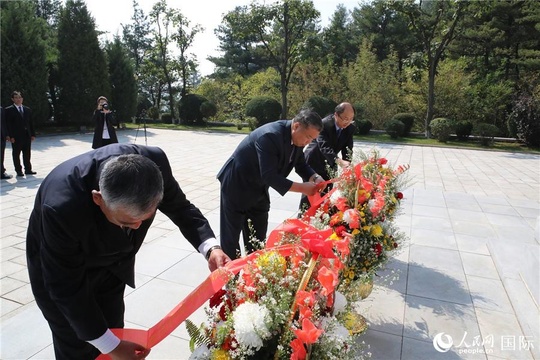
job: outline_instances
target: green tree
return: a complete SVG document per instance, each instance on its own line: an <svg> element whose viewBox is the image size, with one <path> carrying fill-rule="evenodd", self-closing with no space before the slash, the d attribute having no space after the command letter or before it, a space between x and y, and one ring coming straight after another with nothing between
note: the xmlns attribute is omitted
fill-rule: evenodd
<svg viewBox="0 0 540 360"><path fill-rule="evenodd" d="M190 80L197 70L197 64L195 55L188 53L189 48L193 45L195 36L204 30L204 28L198 24L191 26L190 21L179 12L175 12L172 18L172 26L177 30L171 34L171 40L175 42L179 53L175 64L179 72L182 84L180 92L181 97L187 95L188 89L192 84L190 84Z"/></svg>
<svg viewBox="0 0 540 360"><path fill-rule="evenodd" d="M47 76L45 44L43 38L46 32L46 22L37 16L35 3L24 1L14 1L12 2L1 2L1 68L0 72L2 81L1 92L2 103L6 106L11 104L11 92L15 90L23 91L24 103L33 109L35 123L43 122L48 118L49 112L46 95L47 89Z"/></svg>
<svg viewBox="0 0 540 360"><path fill-rule="evenodd" d="M311 1L303 0L283 0L271 5L262 5L255 3L251 4L250 28L257 34L257 40L261 42L269 59L280 75L280 84L282 111L281 118L287 118L288 108L287 98L288 88L294 70L299 62L304 51L305 40L317 32L316 20L321 16Z"/></svg>
<svg viewBox="0 0 540 360"><path fill-rule="evenodd" d="M89 14L85 3L81 0L67 0L60 17L58 36L58 80L59 96L57 116L59 123L66 123L70 122L83 123L90 121L97 97L101 95L109 95L110 87L106 61L104 53L100 48L94 20Z"/></svg>
<svg viewBox="0 0 540 360"><path fill-rule="evenodd" d="M324 47L323 53L330 64L337 66L342 66L354 61L358 52L357 45L353 37L350 24L351 20L350 12L340 3L331 17L330 24L322 30L323 49Z"/></svg>
<svg viewBox="0 0 540 360"><path fill-rule="evenodd" d="M150 14L151 19L157 28L154 36L155 46L155 53L154 63L161 71L168 93L169 109L172 119L176 119L175 112L175 104L174 100L175 90L173 85L178 79L178 78L169 48L172 40L170 33L172 31L173 19L177 11L168 7L166 1L167 0L160 0L159 2L155 3Z"/></svg>
<svg viewBox="0 0 540 360"><path fill-rule="evenodd" d="M216 28L214 32L220 42L219 49L223 55L218 57L209 57L209 60L216 65L216 70L212 77L224 78L234 73L244 76L252 75L267 65L261 50L262 50L257 44L257 34L250 27L249 8L246 6L239 6L223 16L221 25Z"/></svg>
<svg viewBox="0 0 540 360"><path fill-rule="evenodd" d="M130 121L132 117L136 115L137 99L137 85L135 78L133 67L119 38L115 37L114 41L107 46L107 51L109 66L109 72L111 87L110 100L116 113L115 115L118 122L126 122Z"/></svg>
<svg viewBox="0 0 540 360"><path fill-rule="evenodd" d="M348 67L348 73L347 77L349 92L348 100L352 103L357 104L361 104L364 109L362 118L371 121L375 129L382 129L385 122L391 119L395 113L400 112L400 85L396 69L396 60L391 56L383 62L379 62L376 55L372 49L371 43L365 39L360 50L356 61Z"/></svg>
<svg viewBox="0 0 540 360"><path fill-rule="evenodd" d="M133 0L133 8L132 23L126 25L122 25L123 31L123 41L127 48L129 55L134 60L134 71L138 77L140 74L140 69L145 58L148 54L152 45L152 42L150 36L150 24L147 17L139 6L137 0Z"/></svg>
<svg viewBox="0 0 540 360"><path fill-rule="evenodd" d="M425 119L425 125L426 137L429 137L429 124L434 115L435 97L435 80L438 65L443 55L449 44L453 41L457 34L456 29L458 25L462 20L467 2L460 0L422 0L418 1L412 0L405 0L401 1L393 0L391 3L393 8L409 17L409 24L418 40L422 45L426 58L426 66L428 70L428 85L427 108Z"/></svg>

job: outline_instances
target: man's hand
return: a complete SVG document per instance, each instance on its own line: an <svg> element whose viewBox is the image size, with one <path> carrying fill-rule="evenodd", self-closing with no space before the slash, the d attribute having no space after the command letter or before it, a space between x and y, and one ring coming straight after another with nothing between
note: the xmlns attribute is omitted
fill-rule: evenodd
<svg viewBox="0 0 540 360"><path fill-rule="evenodd" d="M148 355L150 353L150 349L147 349L141 345L132 342L121 340L118 346L112 351L108 355L114 360L136 360L145 359Z"/></svg>
<svg viewBox="0 0 540 360"><path fill-rule="evenodd" d="M232 260L224 253L222 249L214 249L210 254L210 255L208 259L208 266L211 272L212 271L213 271L220 267L222 267Z"/></svg>
<svg viewBox="0 0 540 360"><path fill-rule="evenodd" d="M336 161L339 166L343 168L347 167L351 164L350 163L349 161L343 160L339 158L338 159L337 161Z"/></svg>

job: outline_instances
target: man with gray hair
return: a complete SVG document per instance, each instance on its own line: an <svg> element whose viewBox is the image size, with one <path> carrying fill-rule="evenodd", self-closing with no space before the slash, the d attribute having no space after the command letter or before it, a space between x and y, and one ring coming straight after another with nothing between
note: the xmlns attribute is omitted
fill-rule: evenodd
<svg viewBox="0 0 540 360"><path fill-rule="evenodd" d="M322 121L318 114L309 110L302 110L291 120L280 120L263 125L252 132L241 142L222 168L217 176L221 183L220 233L221 245L229 257L236 258L240 250L239 242L240 232L243 234L244 244L248 253L255 249L249 241L252 235L263 241L266 237L268 222L268 214L270 207L269 186L282 195L290 191L310 195L315 194L322 179L304 160L303 147L317 137L322 128ZM286 178L293 168L306 182L294 182Z"/></svg>
<svg viewBox="0 0 540 360"><path fill-rule="evenodd" d="M59 165L44 179L37 193L34 208L30 217L26 243L28 268L32 290L38 305L51 328L56 359L94 359L101 353L107 353L114 359L144 359L150 351L137 344L119 339L109 329L124 327L124 297L125 284L135 288L134 258L141 246L158 209L177 225L186 239L207 258L210 271L222 266L230 260L221 249L206 218L186 197L173 176L167 156L160 148L129 144L113 144L78 156Z"/></svg>

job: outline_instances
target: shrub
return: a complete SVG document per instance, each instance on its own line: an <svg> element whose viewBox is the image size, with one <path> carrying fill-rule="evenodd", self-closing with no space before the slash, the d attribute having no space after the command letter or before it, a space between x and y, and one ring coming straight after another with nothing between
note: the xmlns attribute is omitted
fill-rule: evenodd
<svg viewBox="0 0 540 360"><path fill-rule="evenodd" d="M411 113L398 113L393 116L392 119L398 120L402 122L405 126L403 136L407 136L409 135L414 123L415 117L415 115Z"/></svg>
<svg viewBox="0 0 540 360"><path fill-rule="evenodd" d="M172 115L169 113L163 113L161 116L161 122L167 124L172 124L173 122Z"/></svg>
<svg viewBox="0 0 540 360"><path fill-rule="evenodd" d="M403 136L405 126L401 121L393 119L392 119L388 121L384 124L386 132L391 136L391 138L395 139L400 137Z"/></svg>
<svg viewBox="0 0 540 360"><path fill-rule="evenodd" d="M204 118L209 118L215 116L217 112L217 108L215 104L209 101L204 101L200 106L200 111Z"/></svg>
<svg viewBox="0 0 540 360"><path fill-rule="evenodd" d="M282 110L282 106L278 101L273 98L265 96L258 96L250 100L246 105L246 115L254 117L257 119L257 127L258 127L267 123L275 121L279 119Z"/></svg>
<svg viewBox="0 0 540 360"><path fill-rule="evenodd" d="M196 94L189 94L184 96L180 99L179 106L179 113L180 123L188 125L195 123L200 124L204 124L204 116L201 111L201 105L205 102L209 102L206 98L200 95Z"/></svg>
<svg viewBox="0 0 540 360"><path fill-rule="evenodd" d="M474 135L479 137L481 145L486 146L490 146L493 142L495 136L499 135L500 131L496 125L484 123L479 123L474 127L473 132Z"/></svg>
<svg viewBox="0 0 540 360"><path fill-rule="evenodd" d="M306 101L301 108L310 109L314 111L322 118L330 114L334 113L337 103L330 99L320 96L313 96Z"/></svg>
<svg viewBox="0 0 540 360"><path fill-rule="evenodd" d="M451 134L454 130L454 126L455 126L454 122L450 119L444 118L434 118L429 125L430 127L431 133L433 137L437 138L437 140L441 142L445 142L449 139Z"/></svg>
<svg viewBox="0 0 540 360"><path fill-rule="evenodd" d="M368 120L356 120L355 123L356 130L357 134L362 135L368 135L373 126L371 122Z"/></svg>
<svg viewBox="0 0 540 360"><path fill-rule="evenodd" d="M463 140L467 140L471 134L472 133L473 125L470 121L465 120L456 122L455 127L455 132L457 136L458 139Z"/></svg>
<svg viewBox="0 0 540 360"><path fill-rule="evenodd" d="M540 100L536 99L532 96L527 94L521 94L514 103L513 109L509 117L509 124L511 120L515 124L516 136L519 140L524 142L527 146L536 147L540 147Z"/></svg>
<svg viewBox="0 0 540 360"><path fill-rule="evenodd" d="M155 107L150 107L146 113L149 118L155 121L156 120L159 118L159 110Z"/></svg>

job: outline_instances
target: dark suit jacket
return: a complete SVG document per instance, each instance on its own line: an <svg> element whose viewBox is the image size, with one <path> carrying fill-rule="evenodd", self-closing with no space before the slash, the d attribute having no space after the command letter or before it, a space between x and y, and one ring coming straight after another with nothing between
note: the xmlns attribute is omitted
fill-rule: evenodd
<svg viewBox="0 0 540 360"><path fill-rule="evenodd" d="M223 166L217 176L221 183L222 192L233 205L240 209L247 209L264 197L269 202L268 188L272 187L283 196L288 192L292 185L292 181L286 178L293 168L300 176L309 178L315 172L306 164L303 152L301 147L291 145L291 120L279 120L259 127L242 140L232 155Z"/></svg>
<svg viewBox="0 0 540 360"><path fill-rule="evenodd" d="M32 119L32 112L30 108L23 105L23 117L20 113L15 105L12 105L5 108L5 114L8 136L14 138L16 142L23 142L30 141L31 137L35 136L35 132Z"/></svg>
<svg viewBox="0 0 540 360"><path fill-rule="evenodd" d="M94 135L93 137L92 148L96 149L103 146L103 139L102 137L105 120L111 142L114 143L118 143L116 132L112 123L112 113L105 114L98 110L95 110L93 116L93 120L95 123Z"/></svg>
<svg viewBox="0 0 540 360"><path fill-rule="evenodd" d="M89 290L87 275L93 271L107 269L133 288L135 257L154 218L147 220L136 230L132 229L127 233L119 227L110 223L92 199L91 191L98 188L99 167L109 158L123 154L142 154L155 162L163 173L164 187L164 197L158 209L170 218L179 228L188 241L196 248L204 241L215 236L207 221L198 208L189 202L174 178L167 157L160 148L128 144L114 144L80 155L57 166L43 181L38 191L28 227L26 248L29 273L36 300L43 296L44 301L53 301L69 321L79 338L86 340L96 339L104 333L107 328L100 309L95 302L94 294Z"/></svg>
<svg viewBox="0 0 540 360"><path fill-rule="evenodd" d="M330 115L323 119L323 128L318 137L311 142L306 148L304 153L307 163L319 174L326 180L330 180L326 168L327 163L334 169L336 169L336 158L341 151L342 160L350 161L350 152L353 148L353 135L356 129L352 124L343 130L338 140L334 116Z"/></svg>

